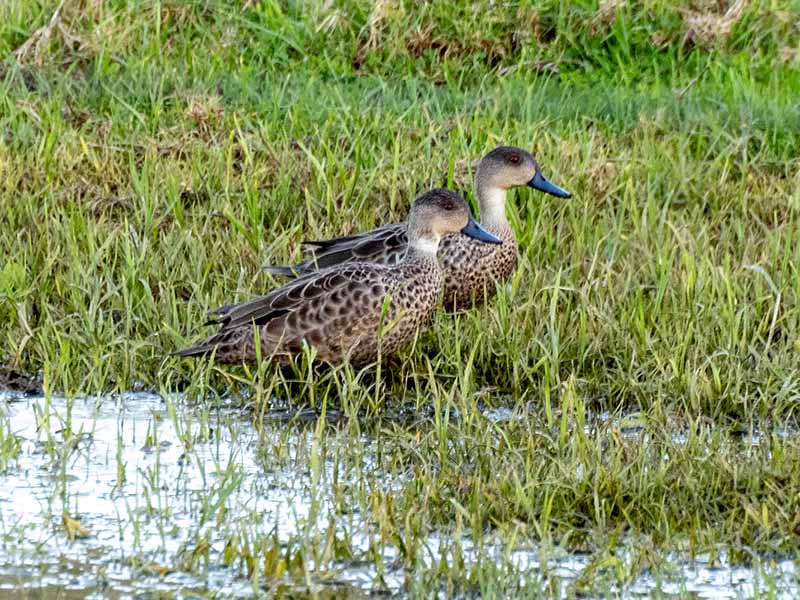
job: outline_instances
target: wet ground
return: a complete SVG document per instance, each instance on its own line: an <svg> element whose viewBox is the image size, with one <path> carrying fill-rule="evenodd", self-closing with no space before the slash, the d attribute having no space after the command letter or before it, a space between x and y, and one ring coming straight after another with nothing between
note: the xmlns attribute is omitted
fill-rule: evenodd
<svg viewBox="0 0 800 600"><path fill-rule="evenodd" d="M0 598L30 598L249 597L269 594L296 597L311 593L327 598L405 595L406 576L391 545L382 546L380 560L364 560L373 550L373 526L357 509L336 525L334 539L346 539L352 559L336 561L337 568L318 577L292 575L291 570L254 582L240 560L231 560L231 541L255 532L272 540L283 556L291 558L290 548L312 547L320 534L319 526L344 478L353 474L332 459L319 466L303 450L319 442L314 426L289 425L278 420L265 423L258 434L250 412L224 406L211 409L189 405L183 398L141 394L70 400L1 393L0 404ZM779 599L800 596L797 565L790 559L755 559L749 567L730 566L723 555L689 561L677 555L658 573L646 571L624 587L609 589L614 596L647 597L746 598L763 595ZM469 537L460 540L467 560L495 558L509 562L527 581L558 580L557 595L571 596L590 562L589 556L533 546L473 548ZM376 442L364 434L357 440L360 476L381 478ZM333 432L328 435L328 457L340 451L354 452L352 435ZM429 540L430 561L438 560L447 536L433 534ZM495 419L511 417L501 410L486 416Z"/></svg>

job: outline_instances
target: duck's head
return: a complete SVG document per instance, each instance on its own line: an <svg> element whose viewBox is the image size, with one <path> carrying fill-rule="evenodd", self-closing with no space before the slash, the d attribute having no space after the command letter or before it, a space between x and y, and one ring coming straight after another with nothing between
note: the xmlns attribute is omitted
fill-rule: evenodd
<svg viewBox="0 0 800 600"><path fill-rule="evenodd" d="M476 180L486 187L491 187L506 190L513 187L528 186L543 192L562 198L568 198L572 195L560 187L547 180L541 172L537 162L531 153L523 149L511 146L498 146L487 154L479 163L476 174Z"/></svg>
<svg viewBox="0 0 800 600"><path fill-rule="evenodd" d="M481 218L485 219L484 212L490 213L494 212L499 214L493 216L500 217L499 210L504 215L505 192L512 187L527 186L560 198L567 198L572 197L570 193L546 179L541 172L535 159L531 153L523 149L511 146L498 146L483 157L477 168L475 185L481 209Z"/></svg>
<svg viewBox="0 0 800 600"><path fill-rule="evenodd" d="M500 244L502 241L475 222L465 200L456 193L446 189L437 188L423 194L415 200L408 215L407 226L409 245L418 251L435 254L440 240L447 234L459 232L478 240L489 243Z"/></svg>

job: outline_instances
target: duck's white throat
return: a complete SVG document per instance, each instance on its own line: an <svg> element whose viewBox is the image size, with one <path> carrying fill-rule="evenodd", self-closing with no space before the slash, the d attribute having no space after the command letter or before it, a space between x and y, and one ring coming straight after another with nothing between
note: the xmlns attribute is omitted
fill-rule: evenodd
<svg viewBox="0 0 800 600"><path fill-rule="evenodd" d="M426 238L418 238L411 243L411 247L418 253L425 255L435 256L438 250L439 240Z"/></svg>
<svg viewBox="0 0 800 600"><path fill-rule="evenodd" d="M506 204L506 190L498 187L491 187L483 191L479 199L480 217L481 223L486 226L498 225L502 225L507 223L505 202Z"/></svg>

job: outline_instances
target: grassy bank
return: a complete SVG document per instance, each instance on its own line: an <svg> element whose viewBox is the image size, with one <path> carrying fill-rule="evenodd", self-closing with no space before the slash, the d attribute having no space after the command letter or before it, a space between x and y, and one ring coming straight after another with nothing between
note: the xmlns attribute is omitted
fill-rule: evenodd
<svg viewBox="0 0 800 600"><path fill-rule="evenodd" d="M329 237L403 218L415 193L446 183L470 196L474 161L499 142L534 150L545 174L574 194L568 202L518 190L509 208L523 248L518 274L492 305L455 318L445 315L397 361L379 373L339 369L319 375L300 368L295 382L262 367L251 390L260 411L274 392L304 405L343 410L353 440L364 434L384 440L392 486L361 478L357 497L341 500L372 511L382 539L406 548L409 573L421 569L413 550L430 530L466 529L477 541L491 529L504 539L536 539L594 552L603 566L621 537L640 534L649 540L640 568L666 547L693 551L724 546L740 561L754 553L794 550L800 526L800 440L784 432L793 426L798 395L800 112L800 4L760 2L737 4L642 2L501 4L433 2L243 3L11 2L0 4L0 194L0 365L40 379L45 391L76 395L144 388L165 393L183 388L192 402L208 402L250 386L253 374L167 358L168 353L201 336L207 308L252 296L275 284L258 267L298 258L301 239ZM398 402L413 408L419 419L360 421L355 416L391 414ZM508 581L509 573L484 563L471 581ZM496 422L486 419L484 405L510 407L518 418ZM465 576L425 567L422 580ZM740 441L740 433L758 431L759 446Z"/></svg>

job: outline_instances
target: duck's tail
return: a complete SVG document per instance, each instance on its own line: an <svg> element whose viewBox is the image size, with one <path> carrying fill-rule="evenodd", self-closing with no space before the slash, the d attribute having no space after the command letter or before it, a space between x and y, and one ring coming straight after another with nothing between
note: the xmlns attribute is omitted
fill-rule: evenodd
<svg viewBox="0 0 800 600"><path fill-rule="evenodd" d="M219 332L190 347L173 352L170 355L180 357L201 357L213 354L216 362L238 362L243 354L242 347L241 331L234 329Z"/></svg>
<svg viewBox="0 0 800 600"><path fill-rule="evenodd" d="M170 353L170 356L183 357L199 357L207 355L217 349L217 345L209 345L204 342L187 348Z"/></svg>
<svg viewBox="0 0 800 600"><path fill-rule="evenodd" d="M303 274L302 264L297 266L279 265L266 265L262 267L262 270L274 276L290 278L296 278Z"/></svg>

